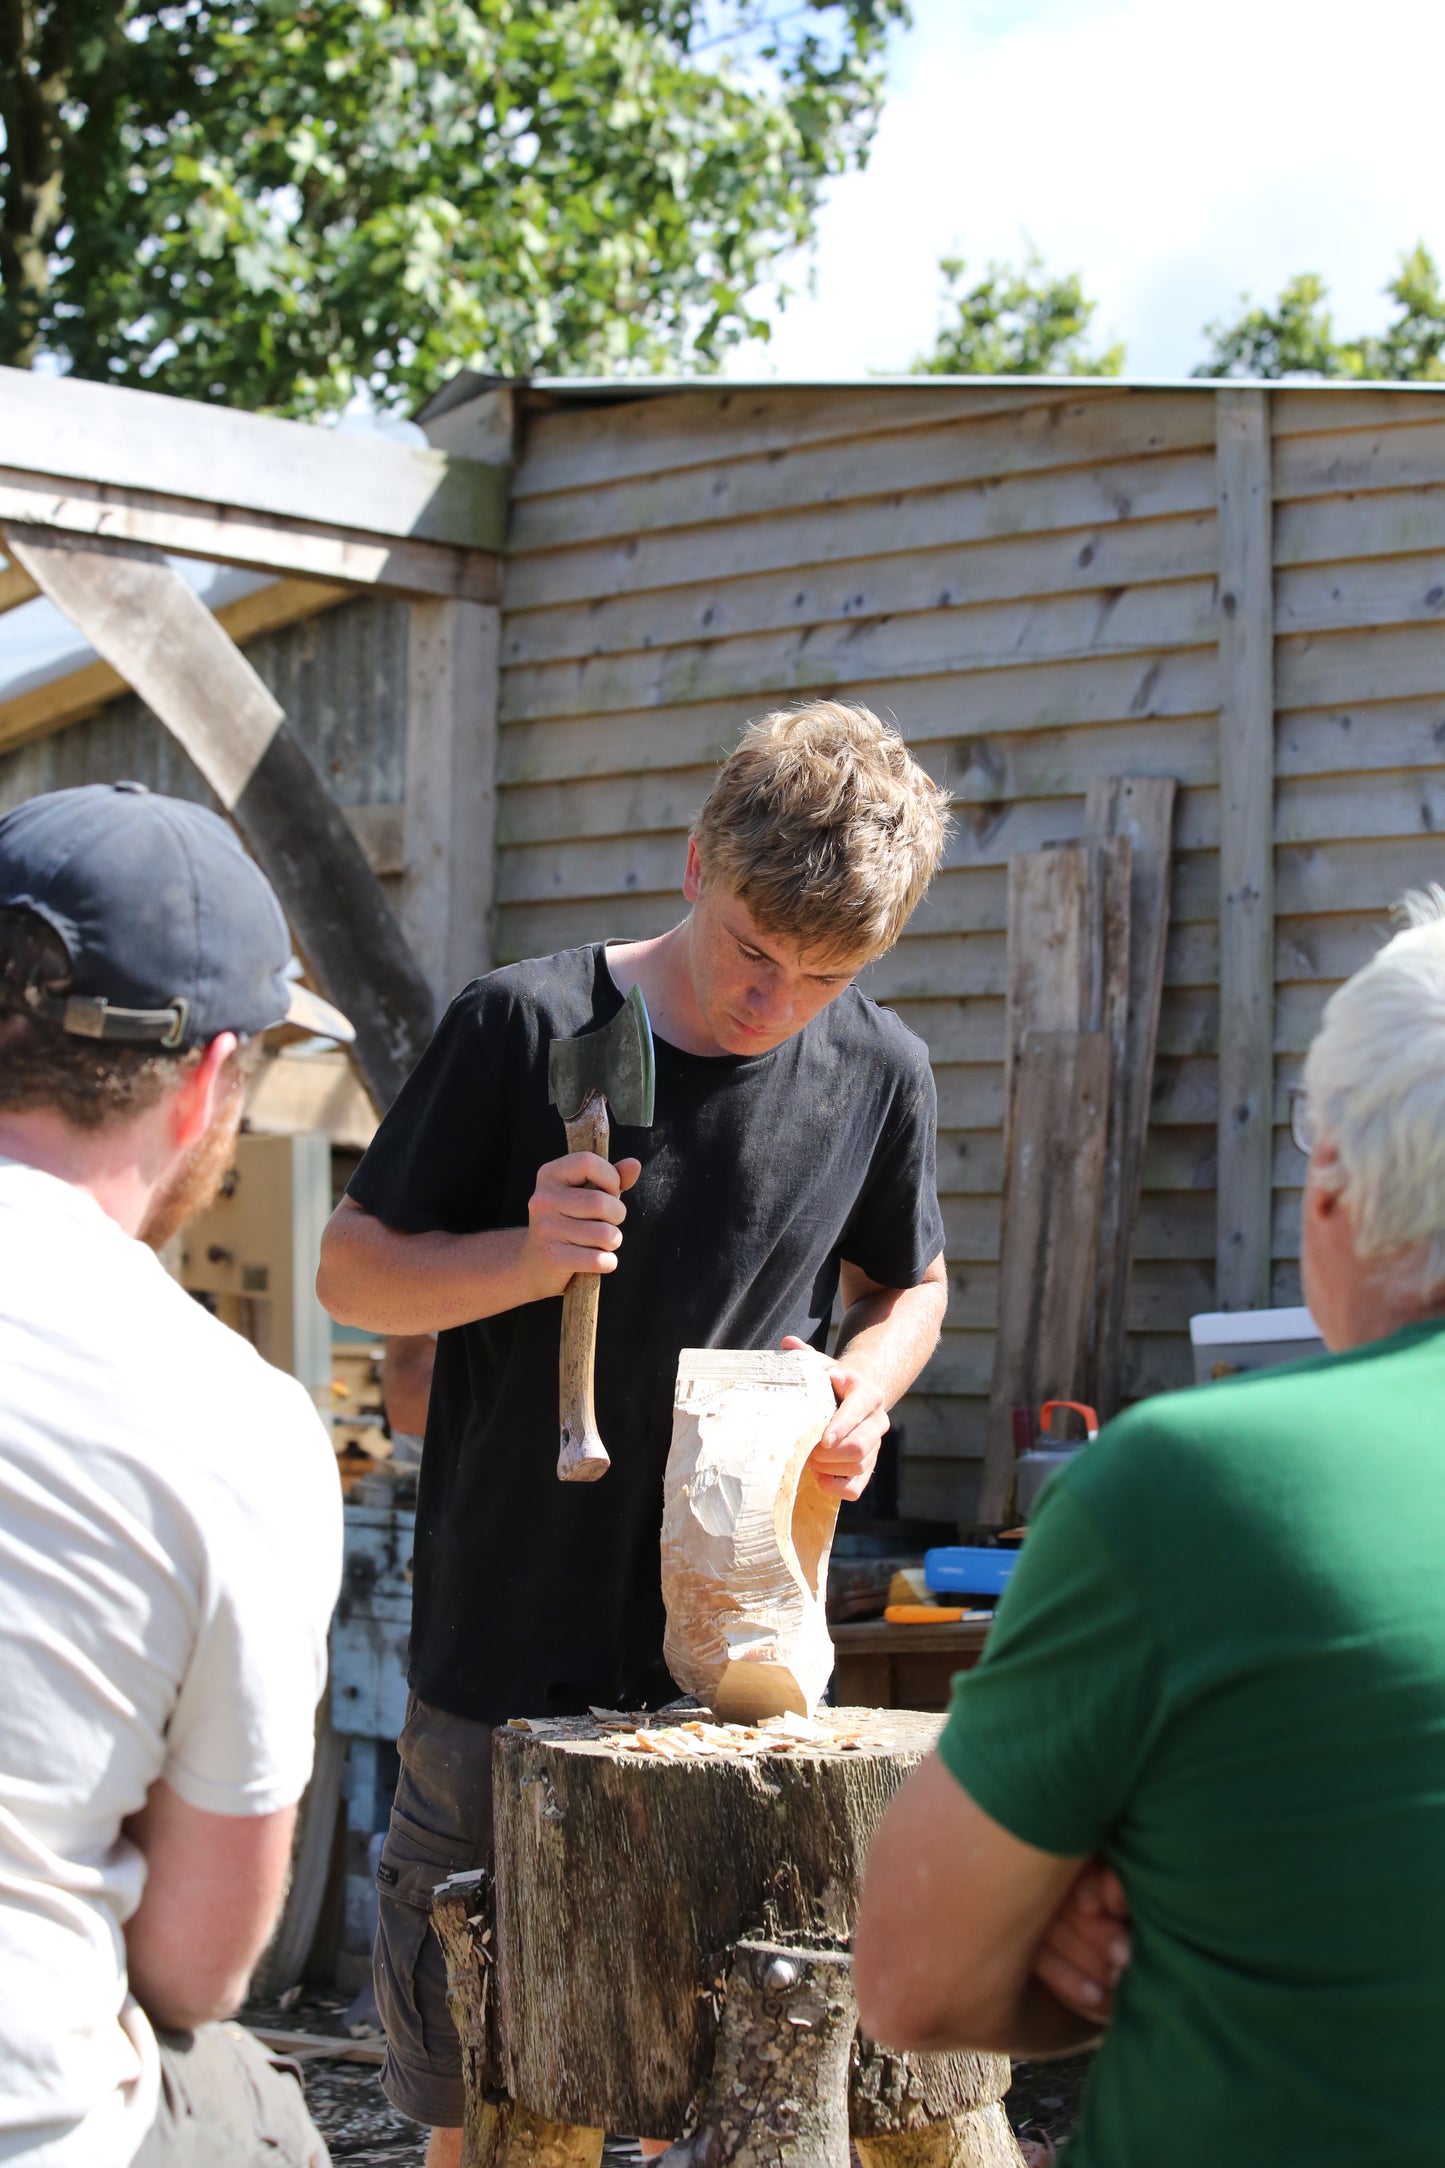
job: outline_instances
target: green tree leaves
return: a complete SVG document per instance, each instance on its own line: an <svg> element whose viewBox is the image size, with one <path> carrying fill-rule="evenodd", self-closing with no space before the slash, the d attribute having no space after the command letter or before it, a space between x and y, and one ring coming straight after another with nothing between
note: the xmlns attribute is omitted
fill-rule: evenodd
<svg viewBox="0 0 1445 2168"><path fill-rule="evenodd" d="M946 282L945 305L957 314L941 328L933 352L913 364L916 373L1006 375L1118 375L1124 366L1125 348L1117 343L1101 353L1090 353L1086 338L1097 305L1085 296L1080 275L1048 275L1039 250L1030 247L1022 269L991 261L982 280L963 290L965 263L959 258L944 259L940 266Z"/></svg>
<svg viewBox="0 0 1445 2168"><path fill-rule="evenodd" d="M1401 258L1400 271L1383 289L1395 303L1395 315L1382 335L1343 340L1336 338L1325 282L1315 274L1304 274L1286 283L1273 307L1246 307L1233 323L1206 326L1212 354L1193 373L1201 377L1247 376L1272 379L1294 376L1362 380L1445 381L1445 288L1438 265L1422 241Z"/></svg>
<svg viewBox="0 0 1445 2168"><path fill-rule="evenodd" d="M368 0L184 0L172 7L103 0L0 0L0 83L13 68L50 196L39 204L8 104L0 103L0 360L29 362L42 344L82 374L286 413L334 411L362 387L384 408L414 404L460 363L509 373L710 368L736 339L767 332L752 300L780 254L810 236L823 180L862 160L878 113L883 42L907 0L812 0L770 16L746 0Z"/></svg>

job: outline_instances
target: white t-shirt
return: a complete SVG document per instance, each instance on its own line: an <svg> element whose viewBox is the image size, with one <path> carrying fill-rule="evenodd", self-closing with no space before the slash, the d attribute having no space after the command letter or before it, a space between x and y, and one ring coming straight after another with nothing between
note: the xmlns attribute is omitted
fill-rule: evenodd
<svg viewBox="0 0 1445 2168"><path fill-rule="evenodd" d="M122 1926L139 1903L146 1867L119 1829L160 1775L195 1808L229 1816L268 1813L297 1801L310 1774L315 1709L325 1681L326 1631L341 1577L341 1497L330 1440L305 1391L208 1314L82 1190L12 1161L0 1160L0 2158L59 2168L126 2168L156 2113L156 2042L127 1990Z"/></svg>

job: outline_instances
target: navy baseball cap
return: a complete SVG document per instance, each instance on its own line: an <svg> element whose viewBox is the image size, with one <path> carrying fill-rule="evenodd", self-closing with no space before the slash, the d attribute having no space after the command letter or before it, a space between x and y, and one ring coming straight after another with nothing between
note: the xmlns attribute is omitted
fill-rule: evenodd
<svg viewBox="0 0 1445 2168"><path fill-rule="evenodd" d="M292 942L273 887L222 819L203 807L124 782L67 789L33 798L0 818L0 907L29 908L47 923L65 946L71 969L64 985L27 990L28 1008L77 1036L179 1049L206 1044L225 1031L247 1037L286 1021L323 1036L349 1042L355 1033L341 1013L287 976Z"/></svg>

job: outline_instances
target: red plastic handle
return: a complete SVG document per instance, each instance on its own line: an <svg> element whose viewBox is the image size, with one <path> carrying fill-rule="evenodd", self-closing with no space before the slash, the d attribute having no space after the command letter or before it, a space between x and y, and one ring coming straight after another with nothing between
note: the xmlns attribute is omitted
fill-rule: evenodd
<svg viewBox="0 0 1445 2168"><path fill-rule="evenodd" d="M1048 1433L1052 1416L1056 1410L1063 1409L1079 1413L1084 1420L1088 1438L1092 1440L1098 1435L1099 1421L1096 1411L1086 1404L1071 1400L1051 1400L1043 1405L1040 1414L1040 1428L1042 1433Z"/></svg>

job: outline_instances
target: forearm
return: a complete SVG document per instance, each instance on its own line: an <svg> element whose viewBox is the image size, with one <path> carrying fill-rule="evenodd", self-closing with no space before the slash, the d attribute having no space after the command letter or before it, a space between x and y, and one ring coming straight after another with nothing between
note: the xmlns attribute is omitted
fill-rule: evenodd
<svg viewBox="0 0 1445 2168"><path fill-rule="evenodd" d="M862 1294L847 1308L840 1327L835 1355L867 1371L882 1388L885 1404L890 1407L907 1392L936 1349L947 1300L946 1285L932 1278L905 1290L879 1289Z"/></svg>
<svg viewBox="0 0 1445 2168"><path fill-rule="evenodd" d="M382 1334L411 1335L437 1332L485 1318L539 1298L525 1227L459 1235L437 1232L401 1234L366 1214L341 1207L323 1237L316 1293L335 1321Z"/></svg>

